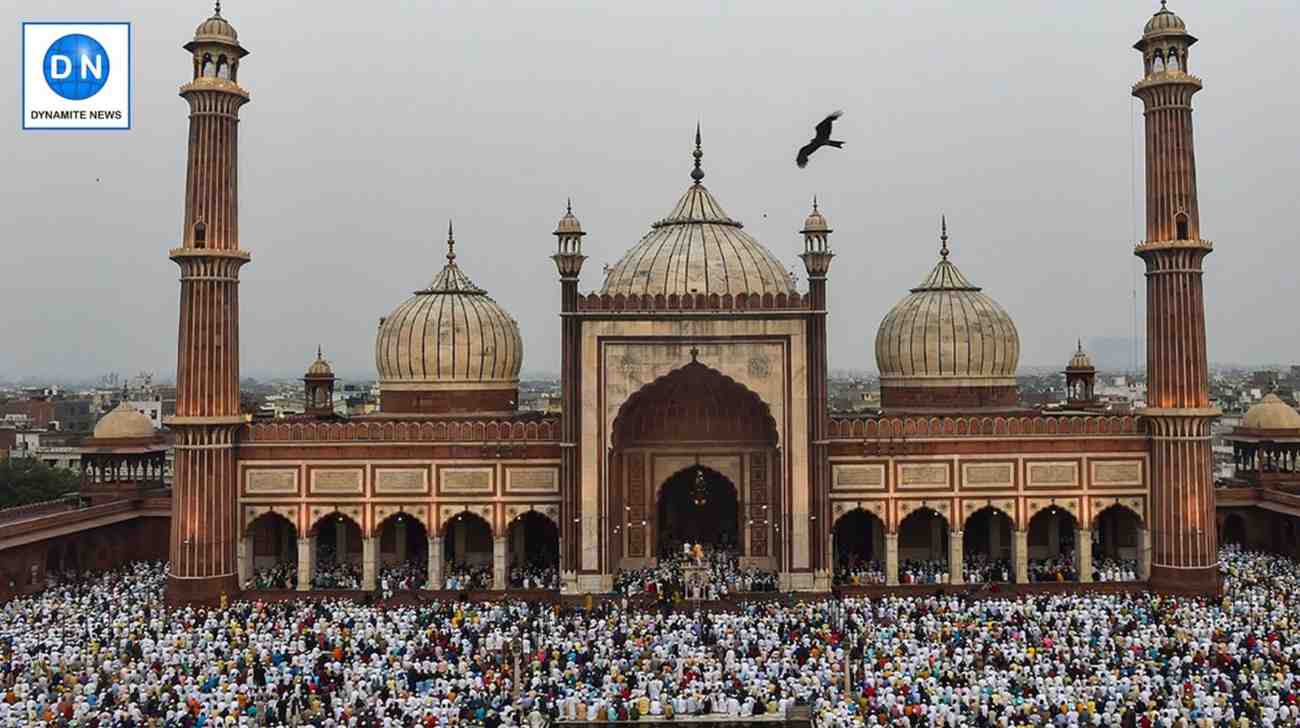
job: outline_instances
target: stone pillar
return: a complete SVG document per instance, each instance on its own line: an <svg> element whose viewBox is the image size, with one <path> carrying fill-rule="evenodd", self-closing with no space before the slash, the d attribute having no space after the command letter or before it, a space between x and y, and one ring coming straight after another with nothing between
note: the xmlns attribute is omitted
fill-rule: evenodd
<svg viewBox="0 0 1300 728"><path fill-rule="evenodd" d="M1139 528L1138 533L1137 575L1140 581L1146 581L1150 579L1151 571L1151 543L1149 530L1145 528Z"/></svg>
<svg viewBox="0 0 1300 728"><path fill-rule="evenodd" d="M498 537L493 539L493 589L502 590L507 587L506 560L506 539L503 537Z"/></svg>
<svg viewBox="0 0 1300 728"><path fill-rule="evenodd" d="M897 586L899 583L899 572L898 533L887 533L885 536L885 570L886 584L890 586Z"/></svg>
<svg viewBox="0 0 1300 728"><path fill-rule="evenodd" d="M395 550L396 560L400 564L405 562L407 558L407 525L405 517L396 521L395 526L395 539L396 537Z"/></svg>
<svg viewBox="0 0 1300 728"><path fill-rule="evenodd" d="M297 590L302 591L310 591L315 559L315 537L298 538L298 559Z"/></svg>
<svg viewBox="0 0 1300 728"><path fill-rule="evenodd" d="M240 550L238 562L239 585L242 589L252 579L254 563L253 557L254 551L253 535L246 535L240 541Z"/></svg>
<svg viewBox="0 0 1300 728"><path fill-rule="evenodd" d="M365 591L375 591L377 580L377 561L378 537L362 538L362 581L361 588Z"/></svg>
<svg viewBox="0 0 1300 728"><path fill-rule="evenodd" d="M1089 583L1093 582L1092 551L1092 533L1091 529L1077 528L1075 536L1077 553L1076 560L1078 571L1078 582L1083 583Z"/></svg>
<svg viewBox="0 0 1300 728"><path fill-rule="evenodd" d="M964 534L961 530L949 533L949 571L951 584L964 584L964 576L963 572L964 560L963 548L964 544Z"/></svg>
<svg viewBox="0 0 1300 728"><path fill-rule="evenodd" d="M1012 555L1013 569L1016 583L1028 583L1028 531L1016 529L1012 533Z"/></svg>
<svg viewBox="0 0 1300 728"><path fill-rule="evenodd" d="M443 564L443 540L441 536L431 536L429 540L427 573L428 577L428 583L426 587L431 590L441 590L443 586L442 568Z"/></svg>

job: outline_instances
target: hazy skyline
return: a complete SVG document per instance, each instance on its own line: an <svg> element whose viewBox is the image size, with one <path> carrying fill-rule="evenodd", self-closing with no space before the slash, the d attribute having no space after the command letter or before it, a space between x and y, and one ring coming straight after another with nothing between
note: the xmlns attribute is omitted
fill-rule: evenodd
<svg viewBox="0 0 1300 728"><path fill-rule="evenodd" d="M1144 329L1140 267L1131 246L1143 234L1141 105L1128 94L1142 63L1131 46L1159 2L1029 3L660 2L643 4L525 3L506 11L467 2L343 4L233 1L223 9L250 51L239 76L253 99L240 115L241 244L254 258L241 275L241 358L244 372L289 374L306 368L319 344L344 376L372 376L375 324L442 267L447 218L456 220L458 264L520 322L526 372L558 371L559 291L550 234L569 196L587 233L582 291L600 289L603 265L612 264L668 211L688 184L694 124L703 123L705 183L731 215L802 278L800 227L815 193L834 230L829 290L829 356L831 369L874 369L874 336L879 322L937 260L939 214L948 214L953 261L1011 314L1019 329L1023 366L1064 365L1077 339L1129 337L1133 330L1132 286L1139 286L1138 334ZM11 92L0 97L0 117L11 121L1 138L5 275L0 297L0 380L37 375L72 378L147 370L169 379L175 366L178 272L167 256L181 228L187 108L175 92L191 69L182 45L212 9L207 3L22 1L6 31ZM1293 128L1298 112L1290 39L1300 19L1296 3L1177 0L1171 5L1201 42L1192 48L1191 71L1206 80L1195 114L1202 231L1217 247L1205 264L1209 360L1255 362L1300 360L1300 323L1294 315L1294 181L1300 169ZM121 19L134 22L134 130L127 132L23 132L18 128L19 20ZM846 149L819 151L805 171L794 167L793 155L827 111L846 110L834 131Z"/></svg>

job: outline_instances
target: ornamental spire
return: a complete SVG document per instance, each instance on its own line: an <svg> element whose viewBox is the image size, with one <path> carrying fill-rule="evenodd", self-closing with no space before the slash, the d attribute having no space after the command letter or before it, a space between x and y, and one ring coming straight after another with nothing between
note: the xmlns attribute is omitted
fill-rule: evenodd
<svg viewBox="0 0 1300 728"><path fill-rule="evenodd" d="M449 264L453 264L456 256L454 249L455 243L452 222L449 218L448 229L448 236L447 241L448 251L446 257Z"/></svg>
<svg viewBox="0 0 1300 728"><path fill-rule="evenodd" d="M941 214L941 248L940 252L943 260L947 260L949 254L948 241L948 237L946 225L946 214Z"/></svg>
<svg viewBox="0 0 1300 728"><path fill-rule="evenodd" d="M221 0L215 0L214 15L216 17L221 17Z"/></svg>
<svg viewBox="0 0 1300 728"><path fill-rule="evenodd" d="M702 153L700 125L698 121L695 137L695 148L693 153L694 163L694 168L691 173L691 177L696 185L700 184L705 175L701 166Z"/></svg>

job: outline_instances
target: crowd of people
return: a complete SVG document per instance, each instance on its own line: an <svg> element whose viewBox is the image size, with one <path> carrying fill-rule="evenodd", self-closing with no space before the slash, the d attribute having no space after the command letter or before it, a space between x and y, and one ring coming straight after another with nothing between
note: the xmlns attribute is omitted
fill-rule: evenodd
<svg viewBox="0 0 1300 728"><path fill-rule="evenodd" d="M840 562L835 573L834 580L835 586L853 586L882 585L886 583L886 576L882 564L877 561L853 559L847 559Z"/></svg>
<svg viewBox="0 0 1300 728"><path fill-rule="evenodd" d="M479 590L492 588L493 582L492 568L490 564L479 564L475 565L459 562L448 563L444 568L444 589L451 590Z"/></svg>
<svg viewBox="0 0 1300 728"><path fill-rule="evenodd" d="M267 567L256 569L253 574L250 586L256 589L277 590L296 589L298 569L296 563L284 562Z"/></svg>
<svg viewBox="0 0 1300 728"><path fill-rule="evenodd" d="M509 570L509 586L514 589L537 590L559 590L559 569L553 564L533 563L521 566L512 566Z"/></svg>
<svg viewBox="0 0 1300 728"><path fill-rule="evenodd" d="M1028 577L1031 582L1055 582L1078 581L1078 574L1071 552L1064 552L1059 555L1045 558L1028 560Z"/></svg>
<svg viewBox="0 0 1300 728"><path fill-rule="evenodd" d="M995 559L982 554L966 553L963 557L963 578L966 583L973 584L1008 583L1014 581L1014 574L1011 562L1005 559Z"/></svg>
<svg viewBox="0 0 1300 728"><path fill-rule="evenodd" d="M438 602L381 607L345 600L237 601L221 608L170 608L163 606L164 564L141 564L59 585L0 605L0 726L47 724L90 726L344 725L534 727L556 720L778 716L798 702L809 704L819 725L846 728L865 726L1295 726L1300 720L1300 569L1293 560L1226 547L1221 554L1227 589L1221 599L1088 592L1015 597L924 594L808 602L747 602L733 612L665 611L607 601L585 611L532 602Z"/></svg>
<svg viewBox="0 0 1300 728"><path fill-rule="evenodd" d="M774 591L779 587L776 572L741 565L738 552L734 549L701 546L697 551L691 551L688 544L687 550L671 548L656 560L656 565L633 569L622 570L615 575L613 592L626 596L648 594L667 599L717 600L724 595Z"/></svg>
<svg viewBox="0 0 1300 728"><path fill-rule="evenodd" d="M427 587L427 558L418 558L412 560L388 562L379 567L377 577L377 585L384 600L391 599L396 592L403 591L421 590Z"/></svg>
<svg viewBox="0 0 1300 728"><path fill-rule="evenodd" d="M946 559L916 560L909 559L899 563L899 584L940 584L949 583L949 567Z"/></svg>
<svg viewBox="0 0 1300 728"><path fill-rule="evenodd" d="M1102 558L1095 558L1092 565L1093 573L1093 580L1097 582L1113 582L1138 581L1138 564L1136 560L1128 559Z"/></svg>
<svg viewBox="0 0 1300 728"><path fill-rule="evenodd" d="M313 589L356 590L361 588L361 568L358 562L346 557L340 558L333 547L323 545L318 547L314 567L310 582Z"/></svg>

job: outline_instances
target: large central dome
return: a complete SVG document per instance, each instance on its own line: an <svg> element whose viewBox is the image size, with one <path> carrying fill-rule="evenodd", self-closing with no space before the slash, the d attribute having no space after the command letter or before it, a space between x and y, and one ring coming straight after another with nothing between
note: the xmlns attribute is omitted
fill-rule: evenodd
<svg viewBox="0 0 1300 728"><path fill-rule="evenodd" d="M880 325L875 344L882 389L882 406L887 410L1010 408L1019 404L1015 378L1019 354L1019 340L1015 324L1005 310L966 278L949 259L945 221L942 237L941 259L928 276L888 313Z"/></svg>
<svg viewBox="0 0 1300 728"><path fill-rule="evenodd" d="M701 153L697 129L693 183L666 217L653 224L651 230L608 271L602 293L610 295L759 294L794 294L795 290L786 269L771 252L744 231L741 223L729 217L717 201L701 183L704 174L700 166Z"/></svg>

